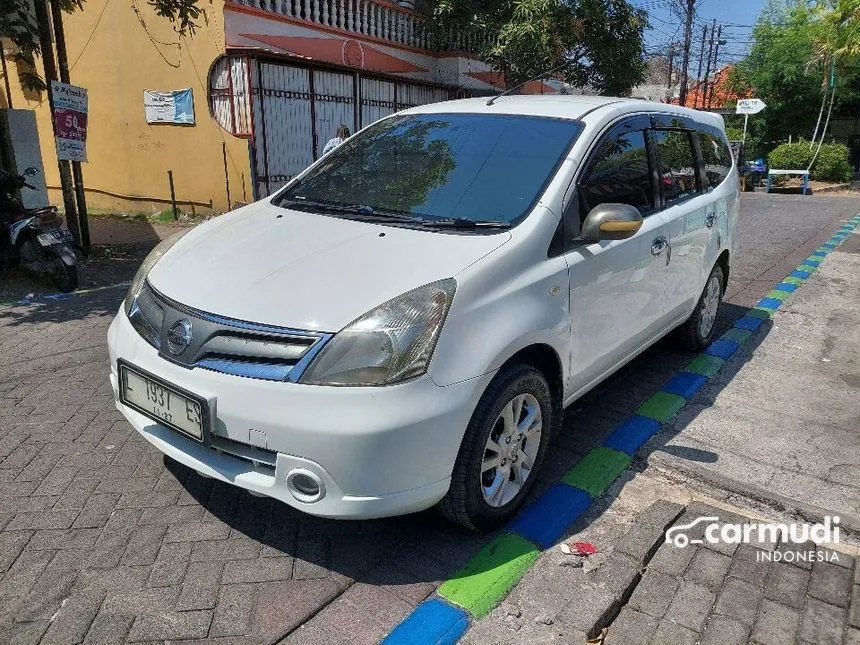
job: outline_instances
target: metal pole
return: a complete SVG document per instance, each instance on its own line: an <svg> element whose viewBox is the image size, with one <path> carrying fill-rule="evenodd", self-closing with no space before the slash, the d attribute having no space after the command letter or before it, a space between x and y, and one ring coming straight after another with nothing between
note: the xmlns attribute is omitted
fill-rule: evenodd
<svg viewBox="0 0 860 645"><path fill-rule="evenodd" d="M85 256L89 254L91 245L88 218L81 163L73 160L71 164L80 232L80 240ZM64 83L70 84L70 75L65 41L61 7L58 0L50 0L55 37L60 80Z"/></svg>
<svg viewBox="0 0 860 645"><path fill-rule="evenodd" d="M170 191L171 200L173 211L175 221L179 219L179 213L176 201L173 176L172 169L167 171L168 176Z"/></svg>
<svg viewBox="0 0 860 645"><path fill-rule="evenodd" d="M45 0L35 0L34 6L39 32L40 47L44 70L47 93L53 133L56 139L56 125L54 113L54 104L51 81L57 79L54 57L53 47L49 25L49 17ZM64 205L68 228L79 243L82 241L79 226L70 170L67 161L58 159L58 167Z"/></svg>
<svg viewBox="0 0 860 645"><path fill-rule="evenodd" d="M698 105L698 100L701 93L701 78L704 53L705 42L707 38L707 26L703 26L703 33L699 59L697 77L698 87L693 107L696 108Z"/></svg>
<svg viewBox="0 0 860 645"><path fill-rule="evenodd" d="M231 210L231 199L230 184L228 168L226 146L226 142L222 142L222 152L224 168L225 180L226 185L227 207L228 205L227 211Z"/></svg>
<svg viewBox="0 0 860 645"><path fill-rule="evenodd" d="M9 109L13 109L10 83L6 59L5 58L5 50L0 42L0 64L2 64L2 71L4 78L7 106Z"/></svg>
<svg viewBox="0 0 860 645"><path fill-rule="evenodd" d="M715 41L714 54L714 73L715 75L714 82L710 84L710 88L708 94L708 108L711 108L712 104L714 85L716 84L716 80L718 59L718 55L720 44L722 25L719 25L717 32L717 36Z"/></svg>
<svg viewBox="0 0 860 645"><path fill-rule="evenodd" d="M684 44L680 82L679 97L679 105L686 106L687 80L692 32L692 26L695 9L695 4L696 0L687 0L686 5Z"/></svg>
<svg viewBox="0 0 860 645"><path fill-rule="evenodd" d="M708 88L711 65L711 60L713 52L714 37L716 28L716 19L714 19L711 29L708 54L706 61L706 67L703 80L704 82L704 93L702 97L702 108L706 108L706 100Z"/></svg>
<svg viewBox="0 0 860 645"><path fill-rule="evenodd" d="M745 114L744 124L743 133L743 141L745 144L745 139L747 131L748 119L749 114Z"/></svg>

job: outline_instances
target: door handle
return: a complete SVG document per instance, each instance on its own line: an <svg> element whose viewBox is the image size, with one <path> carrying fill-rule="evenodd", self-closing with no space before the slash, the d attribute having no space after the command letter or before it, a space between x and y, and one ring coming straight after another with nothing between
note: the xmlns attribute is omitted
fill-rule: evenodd
<svg viewBox="0 0 860 645"><path fill-rule="evenodd" d="M657 256L661 255L668 245L668 241L663 237L659 237L654 239L651 246L651 251L652 255Z"/></svg>
<svg viewBox="0 0 860 645"><path fill-rule="evenodd" d="M716 218L716 214L714 213L708 213L706 217L706 225L708 228L712 228L715 222Z"/></svg>

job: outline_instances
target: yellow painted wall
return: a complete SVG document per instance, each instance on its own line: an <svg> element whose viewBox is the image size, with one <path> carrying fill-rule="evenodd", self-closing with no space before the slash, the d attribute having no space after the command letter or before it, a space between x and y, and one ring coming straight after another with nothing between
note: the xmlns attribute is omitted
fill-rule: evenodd
<svg viewBox="0 0 860 645"><path fill-rule="evenodd" d="M82 164L88 207L119 212L159 212L170 205L146 201L146 197L170 198L167 170L173 171L177 199L213 203L213 211L221 212L227 209L222 143L226 141L232 201L252 201L248 143L225 132L208 114L207 79L211 63L224 51L223 0L200 0L199 5L205 12L207 20L201 19L193 37L180 38L166 19L156 16L145 0L86 0L84 10L63 16L72 84L88 88L89 100L87 153L89 161ZM196 125L148 125L144 118L143 91L147 89L167 91L192 87ZM24 95L13 64L10 68L13 107L35 109L48 187L60 186L46 93ZM51 190L51 202L62 206L60 190ZM143 198L133 199L113 197L97 190ZM207 208L194 207L197 213L209 212ZM245 200L242 195L243 174L246 188ZM192 206L181 206L182 211L192 211ZM42 72L41 60L36 67Z"/></svg>

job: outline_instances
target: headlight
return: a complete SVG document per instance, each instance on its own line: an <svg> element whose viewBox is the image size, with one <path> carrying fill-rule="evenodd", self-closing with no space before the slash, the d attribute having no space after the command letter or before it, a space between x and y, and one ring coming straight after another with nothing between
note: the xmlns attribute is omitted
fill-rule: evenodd
<svg viewBox="0 0 860 645"><path fill-rule="evenodd" d="M125 298L124 304L126 313L128 314L135 299L139 293L148 274L162 256L191 229L187 229L179 232L161 241L146 257L136 273Z"/></svg>
<svg viewBox="0 0 860 645"><path fill-rule="evenodd" d="M301 379L301 383L344 386L376 386L392 384L420 376L427 370L456 289L456 282L451 278L426 285L405 293L383 304L357 319L333 337L311 364Z"/></svg>

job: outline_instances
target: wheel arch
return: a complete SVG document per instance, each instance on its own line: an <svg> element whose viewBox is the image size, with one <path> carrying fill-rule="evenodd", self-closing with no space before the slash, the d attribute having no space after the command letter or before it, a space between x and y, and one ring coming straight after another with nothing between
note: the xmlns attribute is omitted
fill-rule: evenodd
<svg viewBox="0 0 860 645"><path fill-rule="evenodd" d="M728 284L730 267L730 253L728 249L724 249L719 255L715 264L721 267L723 274L723 294L726 293Z"/></svg>
<svg viewBox="0 0 860 645"><path fill-rule="evenodd" d="M504 362L500 369L516 364L525 364L535 368L543 374L550 386L560 415L562 410L564 383L564 372L562 362L556 350L550 345L543 343L534 343L519 350Z"/></svg>

